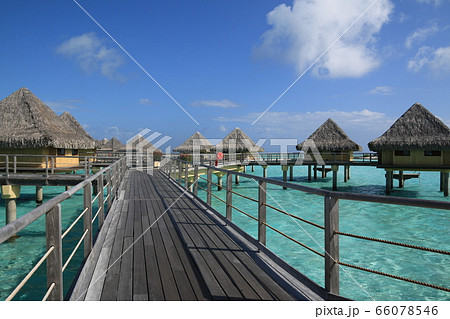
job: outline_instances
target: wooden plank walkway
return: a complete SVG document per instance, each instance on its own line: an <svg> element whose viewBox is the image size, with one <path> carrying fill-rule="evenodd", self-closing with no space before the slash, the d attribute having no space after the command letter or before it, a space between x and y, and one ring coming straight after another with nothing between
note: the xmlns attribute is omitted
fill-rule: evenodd
<svg viewBox="0 0 450 319"><path fill-rule="evenodd" d="M307 280L303 282L301 274L292 273L292 269L286 270L279 266L280 261L272 259L253 243L248 241L219 218L214 218L206 207L202 207L191 194L187 194L159 171L152 176L138 171L128 172L121 189L119 198L113 205L107 217L91 254L88 258L72 293L70 300L322 300L326 294Z"/></svg>

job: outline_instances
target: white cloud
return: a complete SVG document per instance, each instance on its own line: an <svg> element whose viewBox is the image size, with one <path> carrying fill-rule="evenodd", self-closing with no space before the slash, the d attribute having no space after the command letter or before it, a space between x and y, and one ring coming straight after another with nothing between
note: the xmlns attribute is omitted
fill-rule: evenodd
<svg viewBox="0 0 450 319"><path fill-rule="evenodd" d="M53 111L57 112L57 113L79 108L78 104L85 102L83 100L75 99L63 99L65 100L49 101L45 101L45 104L50 107Z"/></svg>
<svg viewBox="0 0 450 319"><path fill-rule="evenodd" d="M152 101L150 99L146 98L142 98L139 100L139 104L143 105L152 106L154 105Z"/></svg>
<svg viewBox="0 0 450 319"><path fill-rule="evenodd" d="M430 47L424 46L419 49L415 57L411 59L408 63L408 69L412 71L417 72L427 67L431 74L437 77L444 77L450 75L450 47L443 47L436 49Z"/></svg>
<svg viewBox="0 0 450 319"><path fill-rule="evenodd" d="M405 42L405 46L408 48L411 48L413 44L422 42L439 31L438 25L434 24L433 25L426 27L420 28L418 29L408 36Z"/></svg>
<svg viewBox="0 0 450 319"><path fill-rule="evenodd" d="M113 48L107 48L102 42L102 40L97 37L95 33L92 32L73 37L65 41L57 48L56 52L64 56L74 59L85 72L92 73L99 71L102 75L110 79L123 81L125 78L116 71L123 63L123 59L117 50Z"/></svg>
<svg viewBox="0 0 450 319"><path fill-rule="evenodd" d="M309 65L315 61L373 2L372 0L343 0L339 1L331 0L295 0L292 7L282 4L267 14L267 23L272 27L262 35L262 44L254 50L258 56L275 58L294 65L299 73L303 72ZM312 71L315 76L336 78L341 77L360 77L378 67L380 63L373 46L376 41L375 37L384 24L388 22L393 6L390 0L379 0L371 9L367 11L331 49L313 66Z"/></svg>
<svg viewBox="0 0 450 319"><path fill-rule="evenodd" d="M376 87L369 92L370 94L383 95L392 95L393 93L392 88L388 86L379 86L377 87Z"/></svg>
<svg viewBox="0 0 450 319"><path fill-rule="evenodd" d="M204 106L211 107L230 108L234 108L241 107L236 103L235 102L228 100L225 99L221 100L201 100L191 103L192 106Z"/></svg>
<svg viewBox="0 0 450 319"><path fill-rule="evenodd" d="M222 132L227 132L228 131L226 127L224 125L220 125L219 130Z"/></svg>

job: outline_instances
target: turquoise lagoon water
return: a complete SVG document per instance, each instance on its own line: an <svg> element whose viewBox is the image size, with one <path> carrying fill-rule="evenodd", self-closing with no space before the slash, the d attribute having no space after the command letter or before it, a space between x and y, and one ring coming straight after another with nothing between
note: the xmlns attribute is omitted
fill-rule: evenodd
<svg viewBox="0 0 450 319"><path fill-rule="evenodd" d="M449 211L340 200L340 231L350 233L449 251L450 247L449 235L450 225ZM450 260L449 256L340 236L340 261L444 287L449 287L450 277ZM450 293L342 266L340 273L340 294L358 300L450 300ZM284 260L319 284L324 285L324 259L267 228L267 246ZM323 226L323 197L292 190L285 190L275 185L267 185L267 203ZM293 219L274 210L267 208L267 223L323 254L323 231L313 226ZM373 167L351 167L351 180L344 184L342 168L338 174L338 191L380 195L385 195L385 184L384 171ZM392 196L448 201L439 190L439 172L420 172L420 178L406 181L404 189L395 188ZM308 182L306 167L294 167L294 183L325 189L332 189L332 174L328 173L328 178ZM233 209L233 222L252 236L257 238L257 222ZM233 189L239 193L257 199L257 185L253 180L241 178L239 185L233 185ZM233 205L256 218L258 204L233 194ZM268 178L282 180L282 172L280 166L268 166ZM212 206L221 213L225 214L225 205L212 196ZM262 176L262 167L255 167L254 173L247 167L247 173ZM225 200L225 190L217 191L217 187L213 185L214 194ZM199 189L199 197L206 201L206 193ZM206 189L206 182L201 179L200 186Z"/></svg>
<svg viewBox="0 0 450 319"><path fill-rule="evenodd" d="M45 253L46 249L45 228L45 216L43 216L17 234L20 236L12 242L6 242L0 245L0 300L5 300L12 291ZM13 300L42 300L46 290L46 264L45 261ZM63 233L83 210L83 191L81 190L62 203L62 227ZM36 207L35 198L35 186L22 186L20 197L17 201L17 219ZM82 236L83 221L81 218L76 225L63 240L63 265ZM83 245L81 245L70 263L63 273L65 295L67 292L83 260ZM44 186L44 202L65 191L65 187ZM5 225L5 202L3 199L0 204L0 225ZM93 211L97 212L97 200L93 205ZM93 226L97 230L97 220Z"/></svg>
<svg viewBox="0 0 450 319"><path fill-rule="evenodd" d="M340 200L340 231L450 251L449 231L450 220L448 211L366 203ZM446 287L450 281L450 260L447 256L340 236L340 260L352 264ZM341 295L357 300L450 300L450 293L344 267L340 271ZM0 300L4 300L45 252L45 218L40 219L19 233L20 237L13 242L0 245ZM294 267L323 286L323 258L267 229L267 246ZM268 203L323 226L323 197L286 189L268 184ZM383 195L385 186L384 171L370 167L352 167L350 182L343 183L343 172L339 170L338 183L339 191ZM295 222L289 217L268 208L268 223L318 251L323 252L323 231L300 221ZM439 190L439 172L421 172L420 178L406 181L404 189L395 189L391 196L397 196L448 201ZM45 262L14 300L42 300L46 285ZM82 210L83 197L81 191L62 204L62 229L66 229ZM331 174L325 179L308 182L306 167L294 167L294 183L325 189L331 189ZM35 208L35 187L22 187L21 197L18 201L18 217ZM257 237L257 222L234 210L233 221L252 236ZM63 241L64 261L68 256L82 234L82 220ZM65 291L69 288L82 260L82 247L80 247L74 259L64 273ZM239 185L232 185L235 191L257 199L257 184L252 180L242 178ZM256 217L257 213L256 203L233 195L233 205ZM44 187L44 201L64 191L64 187ZM280 166L269 166L268 177L281 180L282 172ZM213 197L213 206L221 213L225 213L225 206ZM4 201L0 202L0 225L4 224ZM247 173L262 176L262 169L255 166L254 173L248 168ZM224 198L226 192L214 189L214 195ZM199 189L199 196L206 200L205 193ZM202 180L199 185L206 189L206 183Z"/></svg>

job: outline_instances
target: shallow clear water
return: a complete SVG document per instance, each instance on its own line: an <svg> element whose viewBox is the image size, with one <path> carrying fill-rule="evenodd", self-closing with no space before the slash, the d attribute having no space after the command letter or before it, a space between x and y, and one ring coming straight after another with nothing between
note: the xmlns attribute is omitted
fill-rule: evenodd
<svg viewBox="0 0 450 319"><path fill-rule="evenodd" d="M366 203L340 200L340 231L450 251L449 235L450 220L448 211ZM340 236L340 259L345 262L446 287L450 281L450 257L416 250ZM340 271L341 294L352 299L363 300L450 300L450 293L344 267ZM0 245L0 300L4 300L45 252L45 218L41 218L19 233L20 237L13 242ZM323 258L267 229L267 246L294 267L323 286ZM279 186L268 185L268 200L270 204L323 226L323 197L292 190L284 190ZM323 232L319 229L269 209L266 214L268 223L319 252L323 252ZM384 171L371 167L352 167L351 178L348 183L343 183L343 172L339 170L338 183L339 191L384 195ZM420 172L420 178L406 181L404 189L395 189L391 196L397 196L450 201L439 190L439 172ZM14 300L41 300L46 290L45 262ZM66 229L82 210L83 197L81 191L62 204L62 229ZM307 182L307 167L294 167L294 183L325 189L331 189L331 174L325 179ZM25 186L17 203L18 217L33 209L35 205L35 187ZM63 263L66 259L82 234L82 220L63 241ZM233 221L252 236L257 237L257 222L238 212L233 210ZM257 184L252 180L241 178L239 185L233 185L233 190L250 197L257 199ZM64 273L64 284L66 292L82 260L83 255L81 246L74 259ZM234 194L232 204L257 218L257 204ZM64 191L64 187L44 187L44 200L48 200ZM268 177L281 180L282 172L280 166L269 166ZM221 213L225 212L224 204L213 197L212 205ZM4 200L0 204L0 225L4 225ZM248 168L247 173L262 176L262 169L255 166L254 173ZM224 199L225 191L217 191L213 188L214 194ZM206 194L199 189L199 196L206 201ZM201 180L200 185L206 189L206 183Z"/></svg>
<svg viewBox="0 0 450 319"><path fill-rule="evenodd" d="M449 236L450 224L449 211L340 200L340 231L350 233L444 250L450 250ZM449 256L340 236L340 261L424 282L446 287L450 281L450 260ZM450 293L341 266L340 275L340 293L347 297L358 300L450 300ZM321 285L324 285L324 261L322 257L315 254L267 228L267 246L294 267ZM323 197L304 193L294 190L283 190L280 186L268 185L267 193L268 204L323 226ZM318 251L323 253L323 230L293 219L274 210L267 208L267 222L288 235ZM344 184L342 168L338 175L338 191L381 195L385 195L385 184L384 171L373 167L351 167L351 180ZM406 180L404 189L395 188L391 196L450 201L439 190L439 172L420 172L420 179ZM326 179L307 182L307 167L294 167L294 183L331 190L332 186L331 172ZM257 222L233 209L233 222L254 237L257 238ZM233 184L233 190L241 194L257 199L257 184L252 180L241 178L239 185ZM257 218L257 204L233 194L233 205ZM280 166L268 166L268 178L282 180L282 172ZM225 205L213 197L211 205L224 215ZM262 168L255 166L254 173L247 167L247 173L262 176ZM224 200L225 190L217 191L217 187L213 186L214 194ZM206 200L206 193L199 189L199 197ZM206 182L201 179L200 186L206 189Z"/></svg>
<svg viewBox="0 0 450 319"><path fill-rule="evenodd" d="M0 245L0 300L5 300L12 291L41 258L46 250L45 227L45 215L17 234L21 236L10 242L6 242ZM46 264L45 261L13 300L42 300L46 290ZM80 191L62 203L62 231L64 232L83 210L83 191ZM35 198L35 186L21 186L21 196L17 201L17 219L36 207ZM83 245L81 245L70 263L63 273L64 285L64 293L67 292L76 274L83 259ZM83 224L82 218L63 240L63 265L81 237ZM65 187L44 186L44 202L65 191ZM0 225L5 225L5 200L0 201ZM97 212L97 200L93 206L93 211ZM94 221L94 231L98 224Z"/></svg>

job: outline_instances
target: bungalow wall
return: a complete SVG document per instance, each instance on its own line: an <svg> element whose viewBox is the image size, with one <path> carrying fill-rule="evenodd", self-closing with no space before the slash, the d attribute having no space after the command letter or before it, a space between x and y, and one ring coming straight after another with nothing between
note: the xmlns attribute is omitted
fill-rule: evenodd
<svg viewBox="0 0 450 319"><path fill-rule="evenodd" d="M325 162L342 161L348 162L353 160L353 151L332 152L329 151L320 151L322 158Z"/></svg>
<svg viewBox="0 0 450 319"><path fill-rule="evenodd" d="M64 149L64 155L59 155L58 154L58 149L51 147L47 147L45 148L4 148L0 149L0 154L4 154L13 155L17 154L19 156L16 157L17 167L32 168L41 168L41 169L46 167L46 159L45 155L54 156L58 155L58 156L54 158L53 163L53 168L60 168L77 166L79 165L79 161L78 157L72 157L72 149ZM6 158L0 155L0 163L4 166ZM12 171L13 163L13 157L9 157L10 162L9 166ZM51 158L49 158L47 164L50 169L52 166ZM21 154L32 155L39 155L37 156L20 156Z"/></svg>
<svg viewBox="0 0 450 319"><path fill-rule="evenodd" d="M450 151L441 151L439 155L425 156L425 150L410 150L408 155L401 155L391 150L382 150L382 156L381 165L390 165L397 166L395 165L404 166L422 167L424 168L431 167L450 166Z"/></svg>

